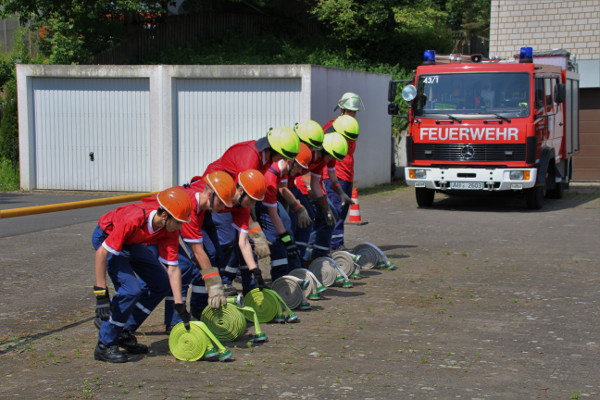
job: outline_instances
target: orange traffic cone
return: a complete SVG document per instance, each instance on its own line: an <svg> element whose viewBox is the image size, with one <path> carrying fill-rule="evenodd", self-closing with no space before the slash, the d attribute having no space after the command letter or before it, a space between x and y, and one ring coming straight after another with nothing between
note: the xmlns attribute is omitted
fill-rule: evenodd
<svg viewBox="0 0 600 400"><path fill-rule="evenodd" d="M355 204L350 205L347 223L355 225L363 225L368 223L363 221L362 220L360 214L360 208L358 200L358 194L357 189L355 186L353 189L351 198Z"/></svg>

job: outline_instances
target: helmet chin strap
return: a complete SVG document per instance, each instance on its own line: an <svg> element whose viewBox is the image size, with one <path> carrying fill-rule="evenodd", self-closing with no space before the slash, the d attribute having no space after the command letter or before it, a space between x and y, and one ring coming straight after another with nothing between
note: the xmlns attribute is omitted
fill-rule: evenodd
<svg viewBox="0 0 600 400"><path fill-rule="evenodd" d="M238 201L238 205L242 206L241 205L245 197L248 196L246 192L244 190L242 194L239 198Z"/></svg>
<svg viewBox="0 0 600 400"><path fill-rule="evenodd" d="M212 213L213 211L213 207L215 195L216 195L214 191L210 191L212 192L210 198L209 205L209 209L208 211Z"/></svg>

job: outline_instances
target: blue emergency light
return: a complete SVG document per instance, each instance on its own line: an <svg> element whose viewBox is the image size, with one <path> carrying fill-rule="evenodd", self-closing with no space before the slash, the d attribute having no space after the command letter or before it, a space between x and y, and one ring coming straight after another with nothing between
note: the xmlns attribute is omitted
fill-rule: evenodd
<svg viewBox="0 0 600 400"><path fill-rule="evenodd" d="M519 57L519 63L532 63L533 61L533 51L532 47L521 47Z"/></svg>
<svg viewBox="0 0 600 400"><path fill-rule="evenodd" d="M428 65L435 64L435 50L426 50L424 53L423 59L423 63L424 65Z"/></svg>

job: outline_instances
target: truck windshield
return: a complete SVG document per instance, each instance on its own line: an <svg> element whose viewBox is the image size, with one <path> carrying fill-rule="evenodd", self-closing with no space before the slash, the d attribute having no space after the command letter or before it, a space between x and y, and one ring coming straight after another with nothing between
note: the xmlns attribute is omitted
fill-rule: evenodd
<svg viewBox="0 0 600 400"><path fill-rule="evenodd" d="M417 96L415 100L415 115L422 116L446 118L448 114L465 118L480 118L484 114L496 118L516 118L529 116L530 110L530 76L526 73L513 73L468 73L425 75L419 76L417 87Z"/></svg>

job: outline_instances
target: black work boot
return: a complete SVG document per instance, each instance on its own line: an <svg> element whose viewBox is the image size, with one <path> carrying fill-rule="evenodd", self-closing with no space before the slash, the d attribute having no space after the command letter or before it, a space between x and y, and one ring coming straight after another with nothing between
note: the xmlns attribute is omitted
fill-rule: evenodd
<svg viewBox="0 0 600 400"><path fill-rule="evenodd" d="M123 352L119 350L117 345L112 345L108 346L103 344L99 341L95 349L94 354L94 359L100 361L115 363L123 363L128 361L127 355Z"/></svg>
<svg viewBox="0 0 600 400"><path fill-rule="evenodd" d="M123 330L120 335L118 341L118 346L122 347L125 351L131 354L147 354L149 350L146 345L137 343L137 339L133 333L127 330Z"/></svg>

